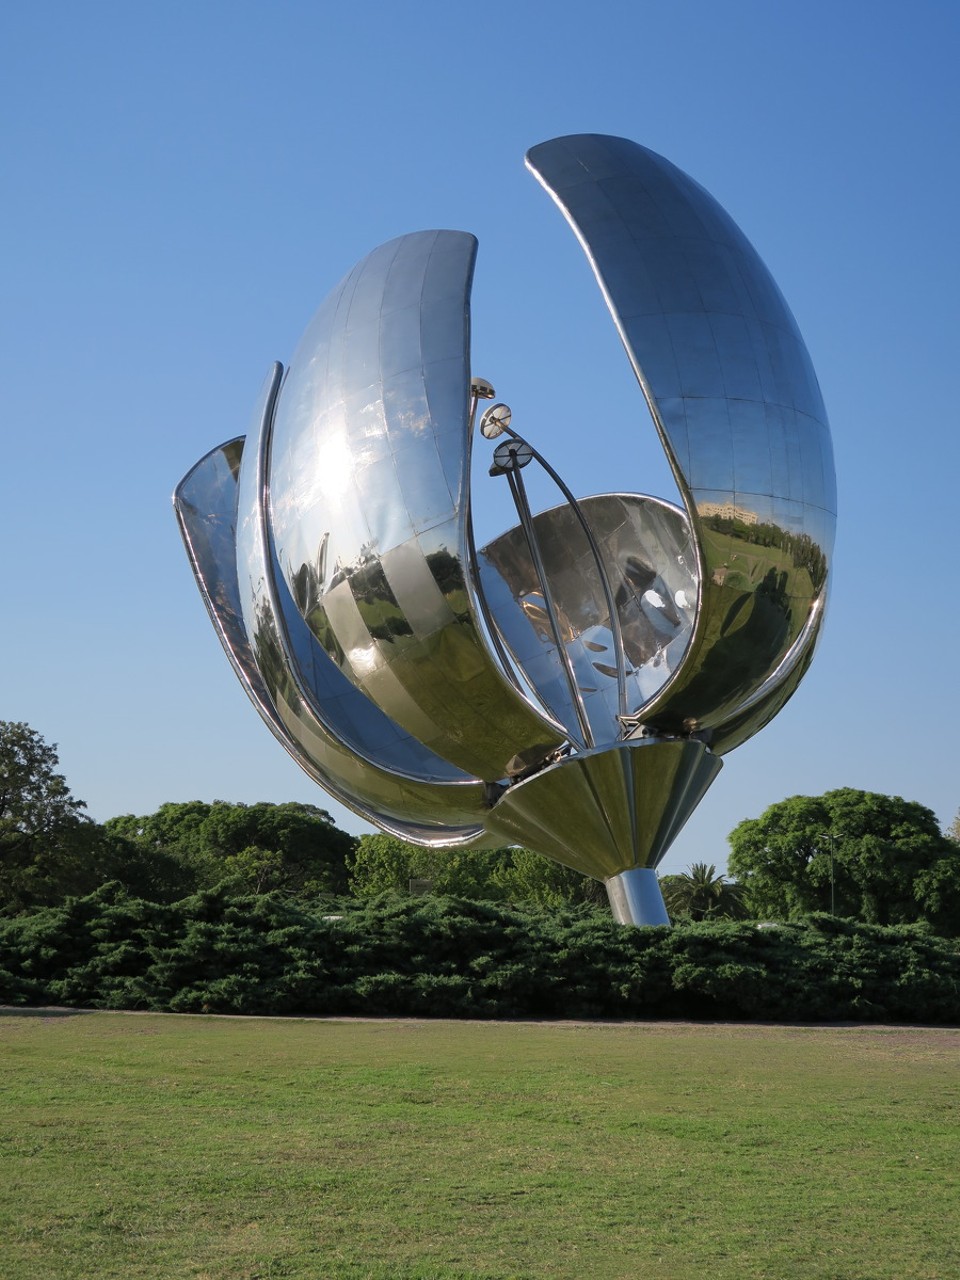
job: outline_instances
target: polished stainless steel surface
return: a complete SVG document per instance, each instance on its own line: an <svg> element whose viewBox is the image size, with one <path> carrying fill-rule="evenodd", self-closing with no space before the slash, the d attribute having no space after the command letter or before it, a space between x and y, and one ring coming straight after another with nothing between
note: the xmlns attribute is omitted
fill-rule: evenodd
<svg viewBox="0 0 960 1280"><path fill-rule="evenodd" d="M790 678L784 663L799 640L812 647L818 628L808 623L822 609L834 532L836 499L829 429L817 381L794 318L762 261L734 222L706 191L666 159L626 139L579 134L533 147L526 161L573 226L601 286L674 471L693 528L699 564L700 596L694 634L684 665L644 710L648 721L662 731L706 730L718 752L743 739L743 705L762 691L754 722L758 728L775 689L767 683Z"/></svg>
<svg viewBox="0 0 960 1280"><path fill-rule="evenodd" d="M582 506L559 474L539 451L535 450L509 427L511 418L501 413L496 420L499 432L508 431L515 441L524 445L529 460L535 459L560 491L589 548L596 577L601 589L611 634L611 649L615 663L617 686L617 716L622 732L628 712L627 662L619 612L614 599L614 590L595 534ZM508 475L529 551L536 565L546 609L557 646L564 658L570 688L581 728L586 728L585 738L587 745L593 746L595 741L583 701L584 690L577 687L571 662L559 632L559 623L544 573L537 529L531 518L523 493L522 479L517 476L516 481ZM491 475L497 474L496 450ZM602 727L601 736L605 737L607 725ZM506 405L493 408L506 409Z"/></svg>
<svg viewBox="0 0 960 1280"><path fill-rule="evenodd" d="M405 839L423 843L487 844L483 829L484 789L477 779L449 783L427 782L386 769L349 746L351 716L356 716L356 733L383 716L349 686L326 698L325 705L334 727L320 719L306 698L285 649L268 566L257 499L259 482L256 440L269 416L279 383L280 366L275 366L263 389L251 434L253 442L248 453L242 437L213 451L198 463L176 489L175 507L200 589L222 643L247 693L275 735L316 782L369 821ZM326 679L317 680L318 663L312 674L321 692L331 688ZM417 760L416 743L405 758L408 766ZM243 510L239 516L241 470L244 474ZM384 757L391 755L381 730L377 740L384 742Z"/></svg>
<svg viewBox="0 0 960 1280"><path fill-rule="evenodd" d="M467 525L470 437L469 296L477 243L472 235L438 230L404 236L372 252L334 290L311 323L293 360L277 407L268 475L271 523L283 576L311 631L348 680L420 741L464 770L492 782L511 772L514 760L540 762L563 742L563 732L506 679L477 626L468 584Z"/></svg>
<svg viewBox="0 0 960 1280"><path fill-rule="evenodd" d="M696 740L646 738L572 755L511 786L487 816L487 829L502 838L502 843L526 843L565 865L606 881L633 867L655 867L722 767L722 760Z"/></svg>
<svg viewBox="0 0 960 1280"><path fill-rule="evenodd" d="M243 686L274 733L314 779L371 823L417 843L464 847L519 841L606 883L615 916L626 923L666 922L653 869L722 766L720 756L749 738L785 705L809 666L824 617L836 498L828 427L816 379L792 315L754 249L711 196L664 158L624 139L581 134L533 147L527 164L567 216L592 265L640 384L638 427L657 430L685 506L629 492L577 498L534 442L519 436L503 403L478 411L495 387L471 373L469 303L477 241L465 232L431 231L402 236L366 256L326 298L284 377L278 364L265 385L250 434L212 451L185 477L174 498L183 537L210 615ZM474 539L469 474L474 430L492 445L489 483L510 486L520 523L478 550ZM545 470L564 501L537 515L529 506L525 467ZM633 426L616 440L627 470Z"/></svg>
<svg viewBox="0 0 960 1280"><path fill-rule="evenodd" d="M499 445L494 454L495 469L503 469L506 473L516 508L520 516L525 546L534 569L535 579L542 605L542 616L547 619L554 646L554 652L559 655L561 669L566 680L577 722L577 729L568 724L568 736L574 746L592 748L595 742L577 682L575 671L560 628L560 621L547 574L521 474L521 468L533 459L533 451L514 440Z"/></svg>
<svg viewBox="0 0 960 1280"><path fill-rule="evenodd" d="M669 925L670 921L659 886L656 872L653 868L638 867L629 869L606 881L606 888L614 918L620 924L637 924L651 926Z"/></svg>
<svg viewBox="0 0 960 1280"><path fill-rule="evenodd" d="M697 596L696 560L685 515L679 508L660 500L627 493L584 498L577 504L591 529L613 597L626 665L627 713L639 713L679 666L690 639ZM617 740L620 710L617 645L607 598L591 546L570 504L564 504L532 517L544 573L549 582L567 657L575 673L578 692L597 743ZM540 581L522 527L517 526L478 551L479 571L490 613L512 657L555 716L574 735L580 726L552 629L548 623Z"/></svg>

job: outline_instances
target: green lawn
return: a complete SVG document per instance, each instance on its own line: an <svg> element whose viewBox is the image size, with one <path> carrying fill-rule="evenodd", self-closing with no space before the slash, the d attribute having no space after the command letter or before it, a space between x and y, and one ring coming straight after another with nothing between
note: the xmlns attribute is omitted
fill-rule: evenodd
<svg viewBox="0 0 960 1280"><path fill-rule="evenodd" d="M0 1275L5 1280L312 1277L377 1278L529 1277L823 1280L954 1280L960 1273L957 1101L960 1094L960 1030L731 1026L305 1021L110 1014L46 1014L28 1010L0 1013L3 1105L0 1117Z"/></svg>

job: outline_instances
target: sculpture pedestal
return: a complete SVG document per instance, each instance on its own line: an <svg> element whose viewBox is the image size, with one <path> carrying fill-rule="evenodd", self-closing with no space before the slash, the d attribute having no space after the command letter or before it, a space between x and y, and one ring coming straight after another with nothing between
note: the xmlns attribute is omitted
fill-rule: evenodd
<svg viewBox="0 0 960 1280"><path fill-rule="evenodd" d="M636 867L623 872L607 880L605 884L613 915L617 923L650 926L671 924L665 907L656 872L653 868Z"/></svg>

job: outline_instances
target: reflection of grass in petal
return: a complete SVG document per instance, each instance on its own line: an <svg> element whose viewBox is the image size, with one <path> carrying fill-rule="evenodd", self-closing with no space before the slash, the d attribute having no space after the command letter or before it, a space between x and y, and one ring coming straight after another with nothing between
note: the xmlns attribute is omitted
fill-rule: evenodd
<svg viewBox="0 0 960 1280"><path fill-rule="evenodd" d="M412 627L399 609L384 603L372 604L358 604L359 612L372 638L399 644L416 642Z"/></svg>
<svg viewBox="0 0 960 1280"><path fill-rule="evenodd" d="M305 616L304 620L322 648L338 666L342 666L344 662L344 652L331 626L325 609L318 605Z"/></svg>
<svg viewBox="0 0 960 1280"><path fill-rule="evenodd" d="M554 1025L445 1022L328 1022L98 1014L64 1018L8 1015L1 1018L8 1103L0 1119L0 1143L8 1172L0 1184L5 1276L22 1280L164 1280L175 1277L419 1280L530 1277L608 1280L647 1275L676 1279L943 1280L960 1272L955 1166L956 1031L665 1025Z"/></svg>
<svg viewBox="0 0 960 1280"><path fill-rule="evenodd" d="M723 532L708 525L702 532L707 572L704 585L705 617L699 640L701 657L682 686L684 704L709 724L734 714L739 704L776 669L805 626L814 593L809 569L795 565L793 555L782 546L750 542L745 535ZM766 537L766 527L756 526L760 531Z"/></svg>

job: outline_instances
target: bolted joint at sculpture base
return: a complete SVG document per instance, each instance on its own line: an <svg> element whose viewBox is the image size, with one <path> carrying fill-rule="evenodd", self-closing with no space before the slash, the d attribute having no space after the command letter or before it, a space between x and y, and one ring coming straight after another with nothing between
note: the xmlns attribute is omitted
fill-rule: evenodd
<svg viewBox="0 0 960 1280"><path fill-rule="evenodd" d="M415 232L374 249L332 290L308 329L286 372L277 364L267 378L249 432L209 452L180 482L174 500L183 538L214 626L246 691L277 738L317 783L380 830L431 847L486 848L518 842L606 883L615 918L625 923L667 924L654 869L722 766L721 757L762 728L791 696L809 665L822 623L835 521L835 494L829 428L813 369L791 313L755 250L711 196L663 157L624 139L580 134L533 148L526 164L562 210L584 247L639 382L638 417L615 441L627 473L634 430L655 430L671 465L683 506L627 490L577 498L540 448L515 430L508 405L495 403L479 417L480 443L492 442L488 484L508 486L518 523L481 548L475 541L470 466L480 400L493 400L495 388L470 369L469 307L477 241L460 231ZM532 467L550 477L560 501L547 511L532 512L527 486Z"/></svg>

